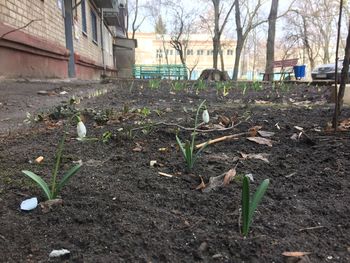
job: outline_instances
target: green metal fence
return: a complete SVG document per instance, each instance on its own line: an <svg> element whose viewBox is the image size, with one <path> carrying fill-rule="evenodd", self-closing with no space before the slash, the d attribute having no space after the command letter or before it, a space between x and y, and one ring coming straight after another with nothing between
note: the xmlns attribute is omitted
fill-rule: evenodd
<svg viewBox="0 0 350 263"><path fill-rule="evenodd" d="M187 79L187 70L185 66L183 65L134 65L133 70L133 72L134 78L145 79L155 78L168 79Z"/></svg>

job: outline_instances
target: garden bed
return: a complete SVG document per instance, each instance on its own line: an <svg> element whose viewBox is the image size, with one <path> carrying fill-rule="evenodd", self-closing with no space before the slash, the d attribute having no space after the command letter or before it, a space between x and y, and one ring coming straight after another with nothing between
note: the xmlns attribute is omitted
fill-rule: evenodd
<svg viewBox="0 0 350 263"><path fill-rule="evenodd" d="M140 82L116 82L112 91L90 100L83 100L75 106L65 106L64 111L55 109L42 114L43 121L35 123L24 133L0 138L0 254L2 262L60 262L49 258L51 250L64 248L70 251L69 262L284 262L288 259L281 253L294 251L311 252L299 262L350 262L350 185L348 173L350 165L350 148L349 131L333 133L326 128L333 115L333 106L326 102L327 87L288 86L260 88L254 85L223 89L217 85L208 86L201 83L191 83L186 87L173 83ZM47 214L39 208L25 213L18 208L22 200L36 195L40 201L45 201L43 193L20 170L30 170L44 176L49 181L57 145L62 136L70 112L79 111L87 128L87 136L99 140L77 141L74 124L70 124L62 161L62 170L67 170L75 162L82 161L82 168L61 191L63 205L55 207ZM198 143L222 136L248 132L252 128L273 132L272 147L255 143L242 136L208 146L201 154L191 173L185 171L185 163L176 143L176 133L183 140L190 137L191 131L182 129L193 127L195 111L204 98L211 118L207 132L200 132L195 139ZM244 174L252 174L254 180L251 184L252 192L265 179L270 178L270 185L254 217L249 234L245 239L240 232L241 179ZM202 179L207 187L210 178L221 175L236 166L237 177L227 185L218 187L210 191L196 190ZM211 131L220 128L219 117L225 116L234 121L224 130ZM268 161L242 158L242 154L267 154ZM33 162L39 155L45 159L40 165ZM350 111L347 107L342 114L343 118L349 116ZM103 134L108 135L104 142L100 139ZM150 166L150 161L158 161L154 166ZM172 176L162 176L159 172Z"/></svg>

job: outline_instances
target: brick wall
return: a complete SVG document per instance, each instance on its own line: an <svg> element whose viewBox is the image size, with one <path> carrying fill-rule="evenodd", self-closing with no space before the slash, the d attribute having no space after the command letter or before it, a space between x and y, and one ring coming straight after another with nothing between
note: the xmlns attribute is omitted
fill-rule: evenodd
<svg viewBox="0 0 350 263"><path fill-rule="evenodd" d="M95 9L93 5L88 1L86 0L85 9L86 7L86 24L87 28L86 32L87 33L83 32L82 19L82 5L78 6L74 14L75 17L74 22L74 48L77 53L82 56L86 57L95 61L102 66L101 34L101 30L100 25L101 20L99 16L99 10ZM113 56L112 43L113 39L111 34L105 26L103 26L104 44L104 52L105 64L110 67L113 67ZM97 22L97 42L94 41L92 35L92 25L91 10L96 14Z"/></svg>
<svg viewBox="0 0 350 263"><path fill-rule="evenodd" d="M65 47L65 42L64 19L62 15L62 11L59 7L56 0L0 0L0 21L7 25L17 28L24 26L32 20L39 20L32 23L29 26L22 30L23 31L32 35L49 41L54 42L58 45Z"/></svg>

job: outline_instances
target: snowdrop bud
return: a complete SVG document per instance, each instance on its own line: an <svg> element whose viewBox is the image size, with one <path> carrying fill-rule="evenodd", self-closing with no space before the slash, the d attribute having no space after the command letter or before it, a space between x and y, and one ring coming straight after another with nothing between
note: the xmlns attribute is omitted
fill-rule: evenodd
<svg viewBox="0 0 350 263"><path fill-rule="evenodd" d="M79 121L77 125L77 130L78 138L81 139L85 138L86 134L86 128L83 122L81 121Z"/></svg>
<svg viewBox="0 0 350 263"><path fill-rule="evenodd" d="M203 112L202 117L204 123L209 123L209 118L210 120L208 111L206 108Z"/></svg>

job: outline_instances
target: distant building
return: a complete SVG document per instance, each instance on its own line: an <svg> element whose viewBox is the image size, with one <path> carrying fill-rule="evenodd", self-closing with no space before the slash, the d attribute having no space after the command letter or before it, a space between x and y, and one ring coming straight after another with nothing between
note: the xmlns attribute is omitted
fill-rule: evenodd
<svg viewBox="0 0 350 263"><path fill-rule="evenodd" d="M114 54L114 46L117 41L116 37L125 39L126 0L28 0L24 1L14 0L0 1L0 78L14 78L18 77L39 78L63 78L98 79L102 74L116 76L118 71L117 63L118 59Z"/></svg>
<svg viewBox="0 0 350 263"><path fill-rule="evenodd" d="M181 64L179 56L175 49L170 44L170 36L166 35L162 36L155 33L136 33L135 38L137 38L138 46L135 51L135 57L136 61L135 64L157 65L164 64ZM202 71L202 70L213 67L213 51L212 36L205 34L191 34L188 39L187 49L185 53L187 67L192 70L193 68L191 79L197 79ZM231 77L232 75L234 60L235 41L229 39L223 38L221 42L224 61L224 67L228 72ZM221 69L220 56L218 58L218 68Z"/></svg>

